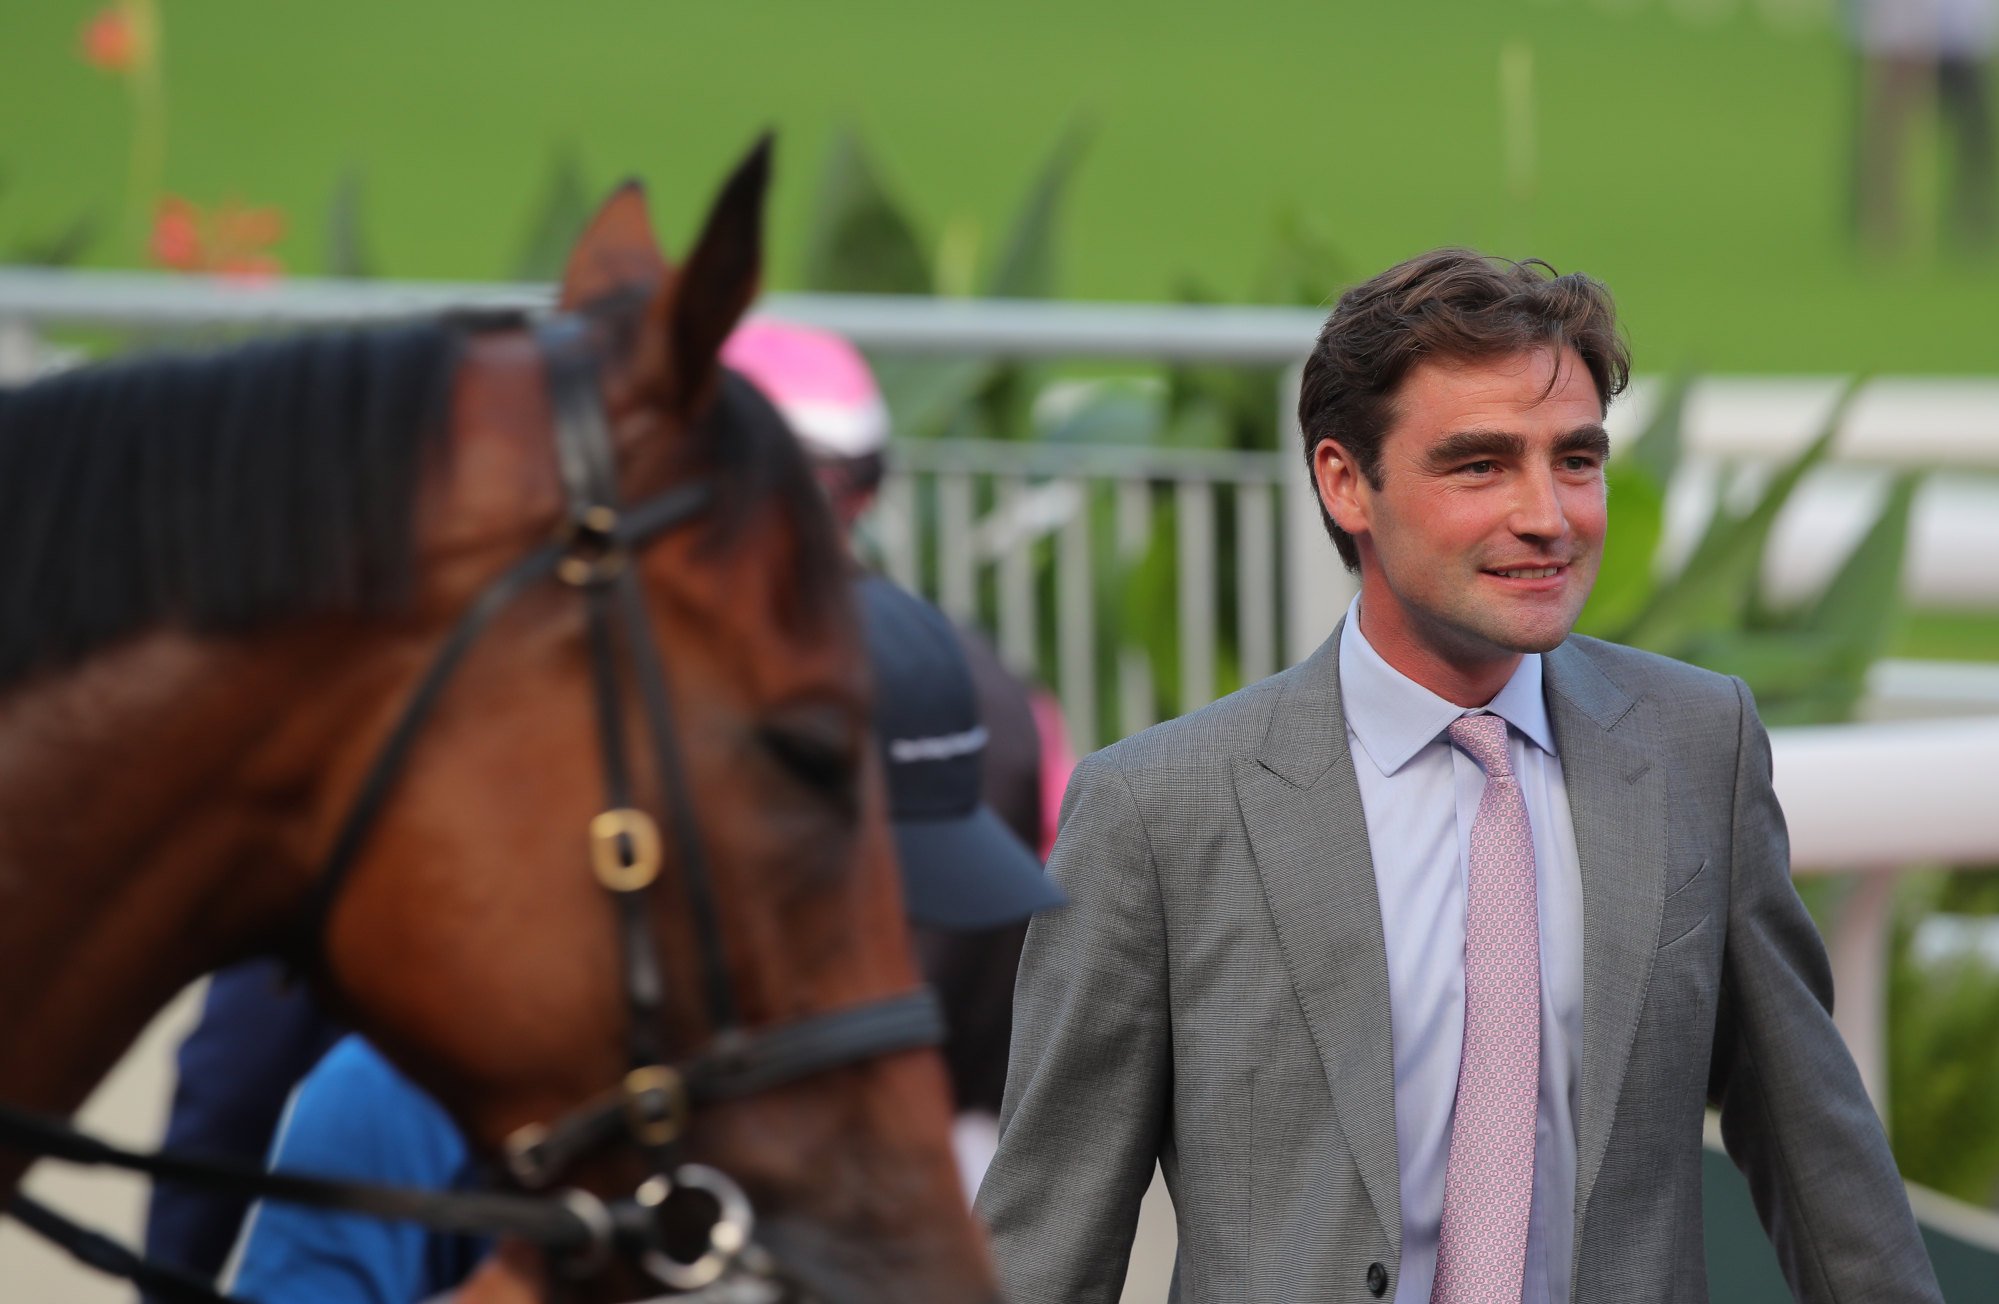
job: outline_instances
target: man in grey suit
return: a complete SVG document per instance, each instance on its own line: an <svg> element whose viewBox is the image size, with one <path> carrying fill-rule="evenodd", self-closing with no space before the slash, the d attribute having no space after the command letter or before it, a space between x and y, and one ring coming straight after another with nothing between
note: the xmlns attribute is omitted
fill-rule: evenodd
<svg viewBox="0 0 1999 1304"><path fill-rule="evenodd" d="M1592 586L1607 525L1603 417L1629 370L1607 293L1591 279L1445 249L1397 266L1342 296L1305 367L1299 417L1327 526L1361 593L1339 630L1302 665L1092 756L1073 777L1051 867L1073 904L1033 923L1021 972L999 1151L978 1198L1008 1297L1022 1304L1117 1300L1139 1205L1157 1160L1174 1199L1180 1242L1174 1294L1185 1301L1634 1302L1706 1299L1699 1196L1703 1106L1713 1101L1796 1297L1807 1301L1933 1301L1941 1298L1880 1127L1830 1016L1831 980L1821 942L1793 889L1765 734L1741 682L1569 632Z"/></svg>

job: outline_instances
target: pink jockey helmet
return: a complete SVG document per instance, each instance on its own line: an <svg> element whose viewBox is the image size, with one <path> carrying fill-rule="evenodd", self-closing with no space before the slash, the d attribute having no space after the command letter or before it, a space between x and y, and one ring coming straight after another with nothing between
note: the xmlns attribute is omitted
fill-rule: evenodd
<svg viewBox="0 0 1999 1304"><path fill-rule="evenodd" d="M742 324L725 342L721 360L753 383L781 412L812 456L824 459L845 459L878 455L885 449L890 425L888 412L870 368L858 350L846 340L828 331L756 316Z"/></svg>

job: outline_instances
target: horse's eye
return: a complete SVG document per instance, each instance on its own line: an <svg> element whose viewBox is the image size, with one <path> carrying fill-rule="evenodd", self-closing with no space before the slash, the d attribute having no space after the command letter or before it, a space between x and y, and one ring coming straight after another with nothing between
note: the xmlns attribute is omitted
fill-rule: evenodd
<svg viewBox="0 0 1999 1304"><path fill-rule="evenodd" d="M758 730L758 735L765 748L793 775L811 787L845 802L853 799L857 788L858 764L851 735L845 730L811 723L787 721L783 724L767 724Z"/></svg>

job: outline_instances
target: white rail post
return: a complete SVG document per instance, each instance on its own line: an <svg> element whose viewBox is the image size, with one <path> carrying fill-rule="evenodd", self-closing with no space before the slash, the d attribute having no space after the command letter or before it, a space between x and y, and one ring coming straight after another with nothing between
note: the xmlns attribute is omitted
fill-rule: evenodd
<svg viewBox="0 0 1999 1304"><path fill-rule="evenodd" d="M1154 724L1154 689L1149 650L1142 642L1135 641L1138 632L1119 627L1117 665L1119 726L1126 736ZM1127 479L1118 481L1115 500L1116 532L1121 586L1128 586L1149 552L1152 538L1152 486L1147 479Z"/></svg>
<svg viewBox="0 0 1999 1304"><path fill-rule="evenodd" d="M1268 676L1275 668L1275 595L1277 583L1271 484L1243 480L1236 485L1237 611L1238 664L1241 683L1246 686Z"/></svg>
<svg viewBox="0 0 1999 1304"><path fill-rule="evenodd" d="M1079 755L1095 750L1098 728L1096 682L1096 614L1091 552L1091 488L1088 479L1074 481L1078 492L1077 510L1062 524L1057 540L1058 665L1060 697L1072 746Z"/></svg>
<svg viewBox="0 0 1999 1304"><path fill-rule="evenodd" d="M882 486L871 520L887 573L896 583L913 592L922 592L920 515L916 473L904 471L889 475Z"/></svg>
<svg viewBox="0 0 1999 1304"><path fill-rule="evenodd" d="M1190 477L1175 482L1175 517L1179 663L1179 714L1186 714L1213 701L1216 638L1215 601L1213 490L1209 481Z"/></svg>
<svg viewBox="0 0 1999 1304"><path fill-rule="evenodd" d="M1003 659L1016 674L1033 675L1037 673L1038 637L1032 531L1021 529L1021 509L1028 492L1025 481L1019 476L1004 476L997 479L993 518L1004 525L1001 555L998 559L999 646Z"/></svg>
<svg viewBox="0 0 1999 1304"><path fill-rule="evenodd" d="M19 384L34 379L40 365L40 350L38 336L31 321L25 318L0 318L0 383Z"/></svg>
<svg viewBox="0 0 1999 1304"><path fill-rule="evenodd" d="M937 539L939 558L939 606L954 619L967 624L977 624L977 602L973 542L974 520L973 487L970 475L959 472L944 472L937 475Z"/></svg>
<svg viewBox="0 0 1999 1304"><path fill-rule="evenodd" d="M1893 867L1877 867L1860 873L1827 938L1836 994L1834 1020L1858 1068L1870 1098L1885 1124L1889 1106L1887 1014L1889 943L1898 870Z"/></svg>

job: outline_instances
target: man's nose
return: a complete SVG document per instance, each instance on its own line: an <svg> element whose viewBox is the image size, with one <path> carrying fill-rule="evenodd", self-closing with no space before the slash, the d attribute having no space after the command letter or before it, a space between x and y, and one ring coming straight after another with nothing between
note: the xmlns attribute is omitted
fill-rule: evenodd
<svg viewBox="0 0 1999 1304"><path fill-rule="evenodd" d="M1558 539L1568 532L1568 522L1561 500L1559 490L1552 473L1528 473L1518 480L1518 490L1508 524L1514 534L1521 538Z"/></svg>

